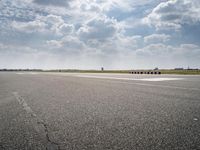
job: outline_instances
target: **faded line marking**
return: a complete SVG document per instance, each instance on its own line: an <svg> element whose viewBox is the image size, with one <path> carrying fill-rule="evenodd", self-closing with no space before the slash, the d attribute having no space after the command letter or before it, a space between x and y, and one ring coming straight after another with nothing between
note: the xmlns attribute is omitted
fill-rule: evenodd
<svg viewBox="0 0 200 150"><path fill-rule="evenodd" d="M96 76L82 75L74 75L77 77L92 78L107 79L123 80L127 80L140 81L163 81L178 80L183 80L183 78L146 78L140 79L128 78L124 78L112 77L108 77Z"/></svg>
<svg viewBox="0 0 200 150"><path fill-rule="evenodd" d="M40 74L35 72L31 72L27 74L35 75Z"/></svg>
<svg viewBox="0 0 200 150"><path fill-rule="evenodd" d="M19 92L13 92L13 94L21 106L23 106L23 109L34 118L32 118L32 124L36 131L41 134L43 133L46 135L44 135L46 139L47 143L46 146L46 150L60 150L60 143L57 143L51 140L49 133L48 126L43 120L39 119L35 113L33 111L28 105L24 99L17 93Z"/></svg>
<svg viewBox="0 0 200 150"><path fill-rule="evenodd" d="M142 78L144 79L139 79L137 80L146 81L168 81L179 80L183 80L183 78Z"/></svg>
<svg viewBox="0 0 200 150"><path fill-rule="evenodd" d="M19 104L23 106L23 108L27 113L32 115L32 116L36 117L36 115L33 111L28 105L22 97L20 96L19 95L17 92L13 92L13 94L19 103Z"/></svg>
<svg viewBox="0 0 200 150"><path fill-rule="evenodd" d="M40 73L34 72L25 72L27 73L23 72L19 72L21 73L17 73L15 74L22 75L38 75Z"/></svg>

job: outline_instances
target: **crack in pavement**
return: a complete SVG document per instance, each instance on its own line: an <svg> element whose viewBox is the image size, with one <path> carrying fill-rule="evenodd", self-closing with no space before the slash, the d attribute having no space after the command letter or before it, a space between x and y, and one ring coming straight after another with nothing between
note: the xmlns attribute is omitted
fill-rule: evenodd
<svg viewBox="0 0 200 150"><path fill-rule="evenodd" d="M46 147L46 150L52 150L50 149L55 150L60 150L60 145L59 147L60 144L51 140L49 135L48 126L47 124L42 121L38 121L37 123L42 125L44 128L46 139L47 140L49 144L48 143L48 147Z"/></svg>
<svg viewBox="0 0 200 150"><path fill-rule="evenodd" d="M44 135L46 139L45 140L47 141L46 150L60 150L60 144L51 140L49 133L48 126L42 119L38 118L36 114L33 111L28 105L22 96L19 95L18 92L13 92L13 94L17 100L18 102L28 114L30 114L32 118L31 118L33 122L34 125L35 123L35 126L33 125L36 131L41 134L42 132L46 135ZM1 149L1 144L0 147Z"/></svg>

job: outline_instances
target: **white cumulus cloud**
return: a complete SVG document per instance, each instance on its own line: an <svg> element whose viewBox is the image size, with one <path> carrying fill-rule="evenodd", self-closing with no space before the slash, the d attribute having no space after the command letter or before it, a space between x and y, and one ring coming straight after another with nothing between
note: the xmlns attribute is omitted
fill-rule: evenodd
<svg viewBox="0 0 200 150"><path fill-rule="evenodd" d="M166 42L170 40L170 35L162 34L154 34L150 35L144 37L144 42L147 43L155 43Z"/></svg>
<svg viewBox="0 0 200 150"><path fill-rule="evenodd" d="M156 6L153 10L144 20L147 24L155 26L158 30L166 30L173 29L178 30L185 24L195 24L199 22L200 20L200 4L199 0L168 0L170 1L160 3L160 4Z"/></svg>

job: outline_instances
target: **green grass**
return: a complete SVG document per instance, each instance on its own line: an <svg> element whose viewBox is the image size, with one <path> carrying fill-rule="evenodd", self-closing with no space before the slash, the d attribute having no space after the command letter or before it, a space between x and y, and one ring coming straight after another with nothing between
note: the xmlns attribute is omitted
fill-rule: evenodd
<svg viewBox="0 0 200 150"><path fill-rule="evenodd" d="M68 73L66 72L73 73L127 73L127 74L131 71L129 70L103 70L105 71L97 70L78 70L68 69L70 70L66 69L68 70L64 70L60 69L62 70L47 70L44 72L64 72Z"/></svg>
<svg viewBox="0 0 200 150"><path fill-rule="evenodd" d="M200 75L200 70L160 70L162 74L176 74L189 75Z"/></svg>

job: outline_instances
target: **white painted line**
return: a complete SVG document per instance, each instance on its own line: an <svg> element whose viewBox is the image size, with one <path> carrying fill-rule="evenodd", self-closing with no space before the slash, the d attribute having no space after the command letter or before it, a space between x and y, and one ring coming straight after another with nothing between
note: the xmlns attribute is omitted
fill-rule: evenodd
<svg viewBox="0 0 200 150"><path fill-rule="evenodd" d="M13 92L13 94L17 100L18 102L28 114L30 114L35 117L36 117L36 115L28 105L24 99L16 92Z"/></svg>
<svg viewBox="0 0 200 150"><path fill-rule="evenodd" d="M21 75L25 74L28 75L36 75L40 73L34 72L27 72L25 73L17 73L15 74Z"/></svg>
<svg viewBox="0 0 200 150"><path fill-rule="evenodd" d="M31 72L27 74L35 75L40 74L35 72Z"/></svg>
<svg viewBox="0 0 200 150"><path fill-rule="evenodd" d="M104 79L111 79L124 80L135 80L132 78L122 78L114 77L110 77L106 76L108 77L104 76L97 76L83 75L74 75L77 77L89 78L93 78Z"/></svg>
<svg viewBox="0 0 200 150"><path fill-rule="evenodd" d="M113 81L109 80L111 81L107 81L105 82L118 83L131 85L135 85L146 86L153 87L168 88L174 89L187 90L200 91L200 89L196 88L189 88L174 86L162 85L150 84L142 83L138 83L130 82L132 83L128 82L118 81Z"/></svg>
<svg viewBox="0 0 200 150"><path fill-rule="evenodd" d="M163 81L178 80L183 80L183 78L145 78L141 79L131 78L121 78L115 77L97 76L82 75L74 75L77 77L92 78L107 79L123 80L127 80L140 81Z"/></svg>
<svg viewBox="0 0 200 150"><path fill-rule="evenodd" d="M94 76L82 75L74 75L77 77L92 78L107 79L123 80L126 81L124 80L128 81L126 80L139 81L162 81L177 80L183 80L183 78L151 78L139 79L127 78L123 78L107 77ZM196 88L188 88L175 86L161 85L152 84L142 83L127 82L119 81L107 81L105 82L120 83L132 85L138 85L145 86L154 87L169 88L174 89L187 90L200 91L200 89Z"/></svg>
<svg viewBox="0 0 200 150"><path fill-rule="evenodd" d="M183 78L146 78L142 79L138 79L138 80L145 81L168 81L179 80L183 80Z"/></svg>
<svg viewBox="0 0 200 150"><path fill-rule="evenodd" d="M59 143L57 143L51 140L49 133L47 124L41 119L37 117L37 116L33 111L28 105L23 98L24 97L22 97L17 93L19 92L13 92L13 94L21 106L23 106L23 109L29 114L33 116L33 118L31 118L31 122L33 127L38 134L42 135L45 139L47 143L48 147L47 149L49 149L58 150L59 148Z"/></svg>

